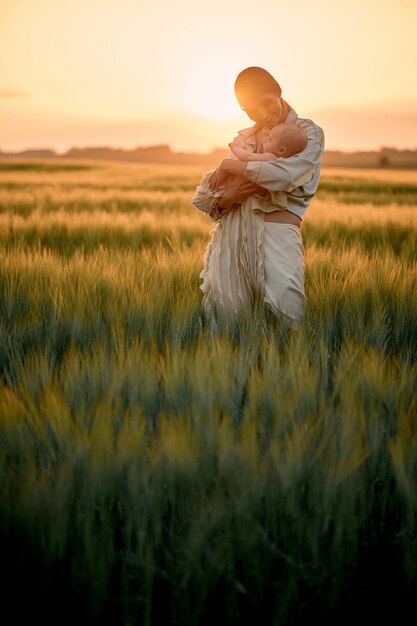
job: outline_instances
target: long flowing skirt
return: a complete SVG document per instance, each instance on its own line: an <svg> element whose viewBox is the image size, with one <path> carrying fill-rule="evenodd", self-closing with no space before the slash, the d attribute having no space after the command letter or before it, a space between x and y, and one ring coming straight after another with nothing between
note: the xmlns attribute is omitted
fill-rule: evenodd
<svg viewBox="0 0 417 626"><path fill-rule="evenodd" d="M249 307L256 293L261 294L266 304L274 315L283 317L291 328L297 328L303 316L305 306L303 249L300 229L294 225L269 222L264 222L264 213L256 199L250 197L242 205L240 209L232 210L219 221L212 233L212 238L206 250L204 261L204 268L200 275L202 279L203 305L207 317L214 319L217 313L227 314L232 316Z"/></svg>

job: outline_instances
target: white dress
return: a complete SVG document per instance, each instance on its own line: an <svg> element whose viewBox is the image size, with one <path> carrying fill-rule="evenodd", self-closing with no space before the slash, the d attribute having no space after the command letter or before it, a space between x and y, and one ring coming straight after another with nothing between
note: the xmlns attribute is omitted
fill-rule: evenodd
<svg viewBox="0 0 417 626"><path fill-rule="evenodd" d="M223 313L233 316L249 307L258 293L273 313L284 318L290 327L297 328L303 316L305 303L303 249L300 230L296 225L264 222L264 213L276 210L276 206L270 204L266 207L260 208L265 203L250 196L239 209L232 210L220 220L212 233L212 238L207 247L204 258L204 268L200 275L202 279L203 307L208 318L215 321L216 314Z"/></svg>
<svg viewBox="0 0 417 626"><path fill-rule="evenodd" d="M207 317L216 327L216 316L221 313L233 317L243 310L247 310L258 293L273 314L282 317L290 327L297 328L303 316L305 308L303 247L299 227L289 224L264 222L264 213L287 209L287 197L284 191L271 191L259 196L250 196L240 206L220 215L217 210L217 200L223 193L222 189L215 193L209 190L207 180L212 172L208 172L202 179L192 200L192 205L211 216L216 225L204 256L204 267L201 273L203 298L202 304ZM254 149L253 139L242 136L243 145Z"/></svg>

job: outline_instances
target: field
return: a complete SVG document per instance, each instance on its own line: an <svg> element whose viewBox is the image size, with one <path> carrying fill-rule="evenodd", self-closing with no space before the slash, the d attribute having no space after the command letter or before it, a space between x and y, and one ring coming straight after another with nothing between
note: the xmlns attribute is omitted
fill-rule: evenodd
<svg viewBox="0 0 417 626"><path fill-rule="evenodd" d="M200 270L213 224L189 204L202 173L200 168L53 160L25 161L0 160L0 536L3 612L11 611L17 624L25 616L39 616L43 623L112 626L205 626L209 624L280 626L300 626L315 618L322 624L350 624L358 618L377 625L401 623L408 609L413 610L417 588L417 172L378 170L324 170L319 190L302 225L305 250L307 310L303 328L290 334L281 324L274 329L259 302L236 323L221 325L218 336L212 337L201 320Z"/></svg>

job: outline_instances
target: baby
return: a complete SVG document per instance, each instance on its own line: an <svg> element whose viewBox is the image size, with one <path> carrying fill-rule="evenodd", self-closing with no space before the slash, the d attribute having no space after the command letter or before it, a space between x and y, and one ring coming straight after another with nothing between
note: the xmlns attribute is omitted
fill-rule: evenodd
<svg viewBox="0 0 417 626"><path fill-rule="evenodd" d="M221 216L217 209L217 200L224 194L227 176L232 175L245 175L246 163L250 161L271 161L281 157L287 158L302 151L306 147L307 139L305 132L300 126L292 123L284 123L275 126L270 130L269 135L263 142L263 153L256 153L241 143L241 135L228 145L236 158L227 158L223 160L217 169L209 172L204 176L196 190L196 194L192 200L192 204L202 211L211 215L212 219L216 222ZM284 192L271 192L271 202L276 206L276 210L286 210L286 196Z"/></svg>

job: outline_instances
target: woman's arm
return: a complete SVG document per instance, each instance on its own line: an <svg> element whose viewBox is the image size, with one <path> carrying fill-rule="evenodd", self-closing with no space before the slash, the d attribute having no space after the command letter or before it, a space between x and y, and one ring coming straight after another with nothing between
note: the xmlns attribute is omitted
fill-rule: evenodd
<svg viewBox="0 0 417 626"><path fill-rule="evenodd" d="M246 163L240 162L232 158L224 160L228 162L222 168L222 164L215 170L208 173L203 179L205 183L205 187L198 187L197 189L200 193L194 197L192 203L200 210L208 214L213 221L217 221L221 217L222 213L238 206L251 195L270 197L270 193L265 187L250 181L245 178ZM229 146L245 149L244 137L240 133ZM264 158L273 159L278 158L273 153L259 155L249 150L250 157L257 156L260 160ZM222 188L222 193L218 190Z"/></svg>
<svg viewBox="0 0 417 626"><path fill-rule="evenodd" d="M219 185L223 183L225 178L229 174L233 174L241 176L244 176L245 174L247 163L243 161L236 159L224 159L220 164L216 171L216 176L213 181L216 190ZM212 186L212 182L209 181L210 188Z"/></svg>
<svg viewBox="0 0 417 626"><path fill-rule="evenodd" d="M202 182L197 188L192 201L193 206L203 213L205 213L212 221L216 222L222 217L223 213L228 211L233 208L237 208L246 198L252 195L270 194L264 188L240 176L229 176L227 183L223 192L213 192L208 189L207 180L214 172L210 172L203 177Z"/></svg>
<svg viewBox="0 0 417 626"><path fill-rule="evenodd" d="M226 183L227 177L231 174L237 175L245 177L247 165L247 162L236 159L224 159L209 180L209 188L214 192L218 191L220 187ZM261 161L276 159L276 155L269 153L258 154L250 153L252 156L264 158L258 158L257 161Z"/></svg>
<svg viewBox="0 0 417 626"><path fill-rule="evenodd" d="M324 134L321 128L311 122L305 128L308 139L306 148L302 152L287 158L277 158L273 161L263 162L247 162L244 175L249 180L258 184L270 191L290 191L305 184L313 178L314 173L322 158L324 149Z"/></svg>
<svg viewBox="0 0 417 626"><path fill-rule="evenodd" d="M269 192L265 190L265 188L249 181L243 177L238 175L230 176L224 192L218 203L218 208L220 212L229 210L236 207L234 205L239 205L250 196L257 195L257 196L264 195L269 196Z"/></svg>

